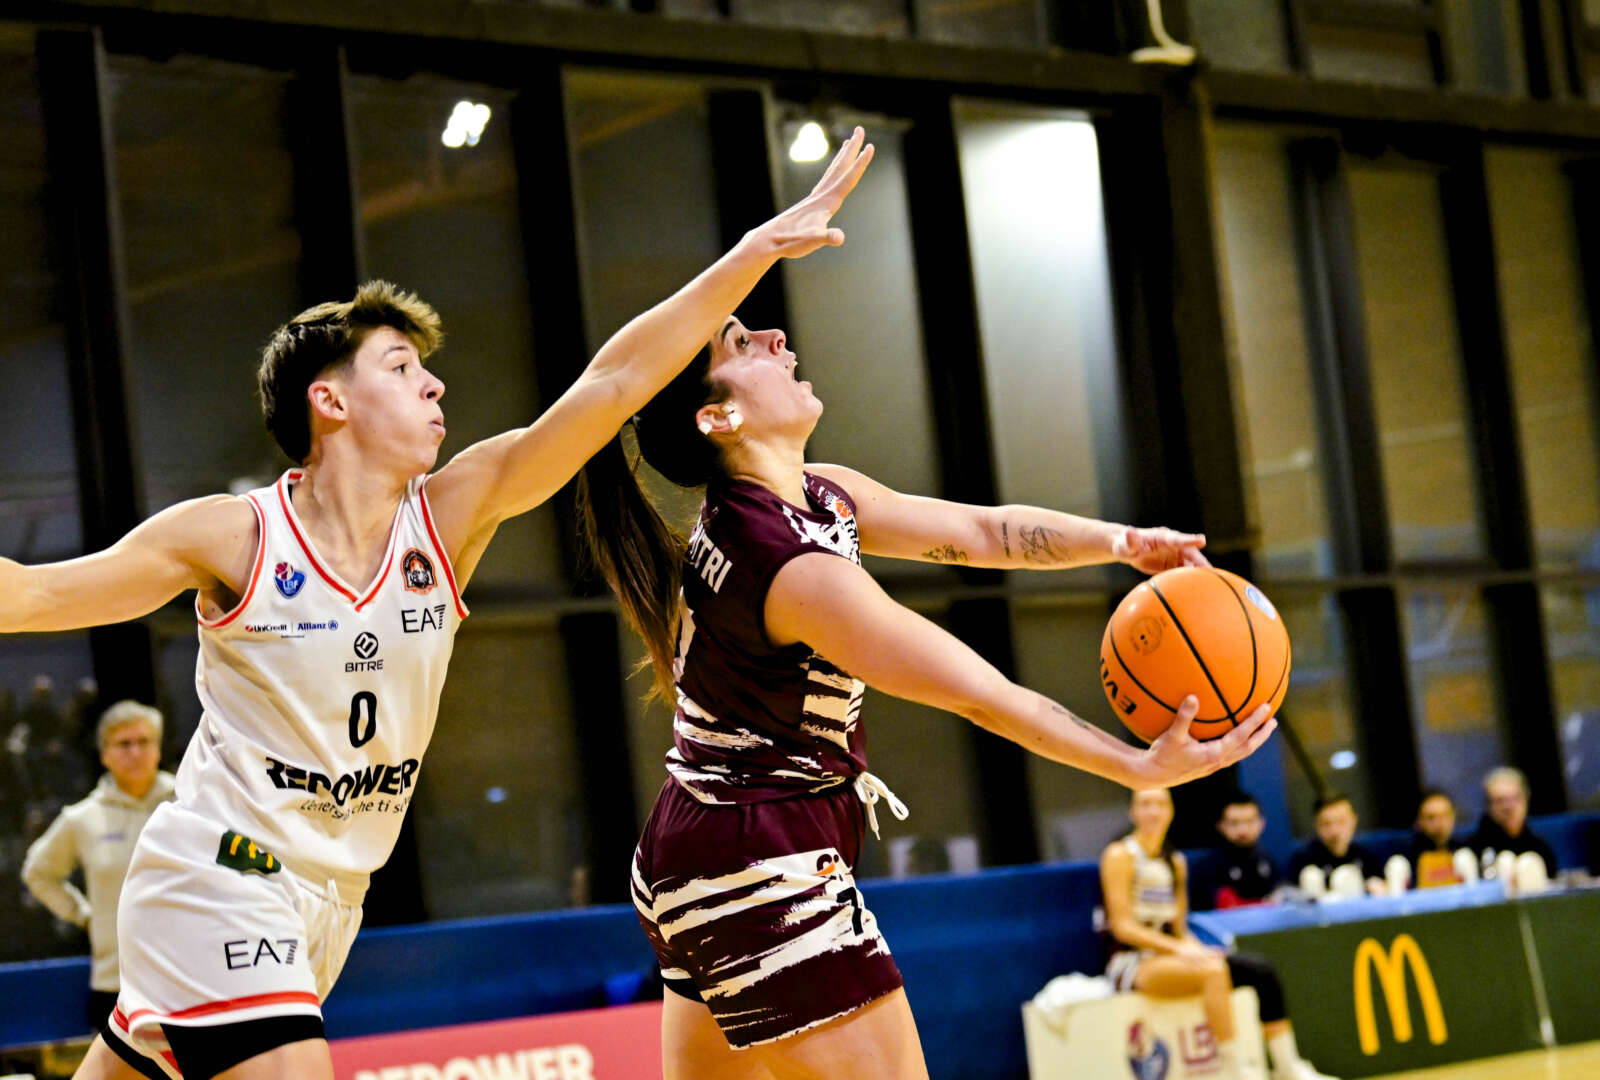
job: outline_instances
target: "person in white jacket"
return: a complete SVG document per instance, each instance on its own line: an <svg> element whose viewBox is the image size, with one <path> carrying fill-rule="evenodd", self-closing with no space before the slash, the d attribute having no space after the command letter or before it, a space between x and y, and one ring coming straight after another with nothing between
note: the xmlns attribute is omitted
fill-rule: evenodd
<svg viewBox="0 0 1600 1080"><path fill-rule="evenodd" d="M96 1030L114 1006L120 985L117 952L117 903L136 840L154 808L174 796L174 776L159 769L163 717L158 710L129 699L109 707L98 723L97 740L101 761L107 770L89 796L64 808L47 830L29 847L21 873L28 890L59 919L88 929L92 956L88 1020ZM87 896L67 879L81 865Z"/></svg>

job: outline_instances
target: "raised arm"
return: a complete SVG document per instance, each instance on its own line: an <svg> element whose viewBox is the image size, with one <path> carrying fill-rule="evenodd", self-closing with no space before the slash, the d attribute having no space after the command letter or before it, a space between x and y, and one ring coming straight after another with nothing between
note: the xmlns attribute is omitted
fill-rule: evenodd
<svg viewBox="0 0 1600 1080"><path fill-rule="evenodd" d="M1241 759L1265 741L1276 725L1264 705L1222 739L1201 743L1190 738L1187 727L1198 709L1195 697L1187 699L1172 726L1146 750L1134 749L1040 694L1013 683L953 635L891 599L860 566L828 553L808 553L792 559L776 573L764 603L767 634L775 644L802 642L844 670L881 691L951 711L1039 755L1134 788L1177 786Z"/></svg>
<svg viewBox="0 0 1600 1080"><path fill-rule="evenodd" d="M179 503L149 518L105 551L62 562L29 566L0 557L0 632L59 631L120 622L147 614L187 589L201 589L223 610L232 605L249 579L256 550L257 526L255 515L245 499L219 495Z"/></svg>
<svg viewBox="0 0 1600 1080"><path fill-rule="evenodd" d="M470 556L500 521L539 505L568 482L580 467L689 362L779 257L795 258L844 241L843 231L828 224L869 164L874 152L857 127L811 192L801 201L745 235L733 249L672 296L631 321L608 340L575 383L530 427L508 432L465 449L429 481L428 490L448 553L455 561L465 548Z"/></svg>
<svg viewBox="0 0 1600 1080"><path fill-rule="evenodd" d="M807 469L825 476L850 492L856 503L862 549L878 556L1000 569L1059 569L1121 561L1150 574L1179 565L1209 565L1201 552L1205 537L1164 528L1137 528L1025 505L986 507L900 493L851 469L837 465L808 465Z"/></svg>

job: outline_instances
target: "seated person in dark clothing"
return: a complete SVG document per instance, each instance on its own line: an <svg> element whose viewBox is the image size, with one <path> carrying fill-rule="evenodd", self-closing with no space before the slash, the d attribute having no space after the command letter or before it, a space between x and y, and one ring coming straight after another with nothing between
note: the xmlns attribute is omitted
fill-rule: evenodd
<svg viewBox="0 0 1600 1080"><path fill-rule="evenodd" d="M1455 807L1450 796L1441 789L1432 788L1424 791L1420 800L1414 828L1405 853L1411 865L1412 888L1423 888L1460 883L1461 879L1454 866L1452 840L1456 819Z"/></svg>
<svg viewBox="0 0 1600 1080"><path fill-rule="evenodd" d="M1255 798L1242 790L1231 793L1223 806L1216 827L1222 840L1208 885L1208 899L1217 910L1269 902L1283 881L1276 864L1257 846L1266 821Z"/></svg>
<svg viewBox="0 0 1600 1080"><path fill-rule="evenodd" d="M1382 877L1382 865L1374 854L1353 839L1357 825L1357 814L1349 797L1341 793L1332 792L1317 799L1313 806L1316 839L1296 850L1291 857L1288 872L1290 884L1298 884L1305 869L1309 866L1319 867L1325 882L1331 878L1335 869L1344 865L1358 865L1368 892L1380 895L1387 890Z"/></svg>
<svg viewBox="0 0 1600 1080"><path fill-rule="evenodd" d="M1511 852L1514 856L1533 851L1542 857L1548 874L1552 879L1559 869L1553 848L1527 828L1529 792L1526 776L1517 769L1503 766L1492 770L1486 775L1483 784L1486 809L1476 828L1467 841L1467 846L1477 854L1486 877L1499 852Z"/></svg>

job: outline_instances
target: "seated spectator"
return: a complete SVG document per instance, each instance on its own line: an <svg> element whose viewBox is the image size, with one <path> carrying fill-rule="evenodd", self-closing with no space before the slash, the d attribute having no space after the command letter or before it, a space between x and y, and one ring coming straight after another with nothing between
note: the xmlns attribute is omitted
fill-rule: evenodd
<svg viewBox="0 0 1600 1080"><path fill-rule="evenodd" d="M1208 883L1207 898L1215 908L1222 909L1270 902L1283 883L1282 876L1274 863L1258 846L1266 822L1256 799L1242 790L1231 794L1223 806L1215 827L1222 841L1218 851L1213 879Z"/></svg>
<svg viewBox="0 0 1600 1080"><path fill-rule="evenodd" d="M1291 857L1288 872L1289 882L1298 884L1306 867L1313 866L1320 868L1325 881L1331 878L1334 870L1345 865L1357 865L1370 893L1381 894L1387 890L1382 877L1382 865L1375 855L1354 840L1358 819L1351 800L1343 793L1333 792L1318 798L1313 805L1316 838L1295 851Z"/></svg>
<svg viewBox="0 0 1600 1080"><path fill-rule="evenodd" d="M117 903L137 837L156 806L174 796L174 776L159 769L162 716L157 710L130 700L115 703L99 720L97 736L101 760L107 770L89 796L63 809L44 833L29 847L21 873L27 887L57 918L88 929L92 955L89 1023L98 1029L116 1004L120 982L117 955ZM83 870L87 896L67 880L79 865Z"/></svg>
<svg viewBox="0 0 1600 1080"><path fill-rule="evenodd" d="M1498 854L1504 852L1520 855L1527 852L1536 853L1544 860L1549 877L1554 878L1558 870L1557 861L1553 848L1527 827L1529 791L1525 774L1514 768L1502 766L1489 771L1483 782L1486 808L1476 828L1467 841L1467 846L1478 855L1484 874L1488 876Z"/></svg>
<svg viewBox="0 0 1600 1080"><path fill-rule="evenodd" d="M1461 883L1454 865L1452 839L1456 822L1456 811L1451 797L1441 789L1432 788L1422 792L1415 823L1405 854L1411 866L1412 887L1423 888Z"/></svg>
<svg viewBox="0 0 1600 1080"><path fill-rule="evenodd" d="M1167 833L1173 817L1173 804L1167 789L1134 791L1131 806L1132 832L1107 846L1101 857L1102 912L1109 953L1106 974L1118 991L1134 990L1158 998L1200 996L1223 1063L1219 1080L1264 1080L1260 1049L1237 1046L1231 997L1235 984L1252 986L1257 992L1266 1045L1271 1057L1274 1080L1329 1080L1299 1055L1279 979L1266 960L1201 944L1186 928L1185 857L1168 845Z"/></svg>

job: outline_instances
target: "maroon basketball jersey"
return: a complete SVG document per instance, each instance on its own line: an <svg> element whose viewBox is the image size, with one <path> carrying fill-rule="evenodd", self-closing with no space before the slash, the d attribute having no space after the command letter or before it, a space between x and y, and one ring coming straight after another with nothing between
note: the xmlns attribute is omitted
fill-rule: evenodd
<svg viewBox="0 0 1600 1080"><path fill-rule="evenodd" d="M704 803L752 803L823 789L850 781L866 768L865 735L858 722L864 686L801 643L779 648L769 642L764 625L764 601L777 570L796 556L816 551L860 563L854 504L846 492L819 476L804 474L808 506L795 507L759 485L719 479L711 483L690 541L683 572L684 613L675 662L677 698L673 749L667 753L667 770L684 788Z"/></svg>

